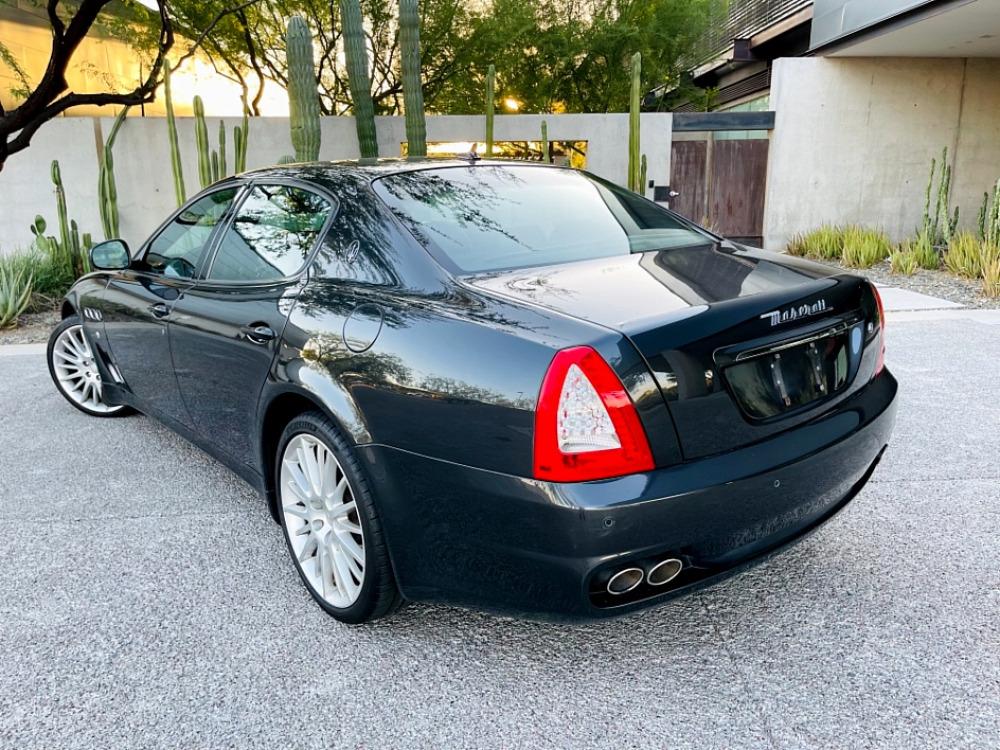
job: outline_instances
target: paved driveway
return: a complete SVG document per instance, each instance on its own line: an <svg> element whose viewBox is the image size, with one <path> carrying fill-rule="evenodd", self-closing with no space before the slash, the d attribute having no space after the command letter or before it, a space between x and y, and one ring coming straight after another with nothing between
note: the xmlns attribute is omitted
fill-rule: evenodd
<svg viewBox="0 0 1000 750"><path fill-rule="evenodd" d="M623 620L577 627L515 621L449 608L413 605L373 627L347 628L324 616L303 591L263 502L228 471L149 419L91 420L66 405L51 387L41 354L0 358L0 747L328 747L831 748L998 747L1000 727L1000 325L928 315L913 321L891 320L889 362L902 384L897 435L873 481L845 512L794 550L713 589Z"/></svg>

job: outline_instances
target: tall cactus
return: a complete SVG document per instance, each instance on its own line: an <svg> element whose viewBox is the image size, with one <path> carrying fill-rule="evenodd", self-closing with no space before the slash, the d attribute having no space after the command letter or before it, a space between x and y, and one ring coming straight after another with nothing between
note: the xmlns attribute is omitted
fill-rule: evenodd
<svg viewBox="0 0 1000 750"><path fill-rule="evenodd" d="M186 194L184 182L182 162L181 161L176 123L174 113L170 81L171 69L169 62L165 62L163 67L164 73L164 92L168 137L170 148L175 197L178 207L186 201Z"/></svg>
<svg viewBox="0 0 1000 750"><path fill-rule="evenodd" d="M70 226L67 214L67 207L64 187L62 183L60 166L58 160L53 160L51 164L51 178L55 187L57 210L57 217L59 222L60 232L60 241L63 248L68 248L70 245Z"/></svg>
<svg viewBox="0 0 1000 750"><path fill-rule="evenodd" d="M410 157L424 157L427 153L425 117L421 78L421 71L418 0L399 0L399 14L402 78L405 114L405 123L408 146L407 152Z"/></svg>
<svg viewBox="0 0 1000 750"><path fill-rule="evenodd" d="M113 147L117 134L125 120L130 107L124 107L116 118L105 143L99 149L99 173L98 186L99 206L103 230L105 238L109 240L120 236L116 181L114 172Z"/></svg>
<svg viewBox="0 0 1000 750"><path fill-rule="evenodd" d="M59 238L44 235L47 225L43 217L37 216L30 228L35 237L34 246L48 255L55 265L75 278L88 269L86 254L91 245L91 236L85 232L82 239L76 221L68 218L65 190L62 183L60 167L56 159L51 164L51 178L55 188L57 211L60 231Z"/></svg>
<svg viewBox="0 0 1000 750"><path fill-rule="evenodd" d="M291 140L297 162L318 161L321 140L320 121L320 104L315 69L312 37L307 23L301 15L294 15L289 19L286 36L286 53L288 69L288 88Z"/></svg>
<svg viewBox="0 0 1000 750"><path fill-rule="evenodd" d="M495 105L494 101L495 87L495 66L491 64L488 69L486 80L486 97L485 106L486 112L485 154L488 159L493 156L494 146L494 123Z"/></svg>
<svg viewBox="0 0 1000 750"><path fill-rule="evenodd" d="M628 183L628 188L635 192L641 192L640 177L640 116L639 112L641 89L641 53L637 52L631 57L631 84L629 118Z"/></svg>
<svg viewBox="0 0 1000 750"><path fill-rule="evenodd" d="M234 173L238 174L246 171L246 160L249 129L249 110L245 90L242 97L243 111L242 126L234 126Z"/></svg>
<svg viewBox="0 0 1000 750"><path fill-rule="evenodd" d="M220 119L219 124L218 142L219 142L218 156L219 166L218 174L214 176L214 180L217 181L228 174L226 151L226 131L224 121Z"/></svg>
<svg viewBox="0 0 1000 750"><path fill-rule="evenodd" d="M371 81L369 74L365 35L363 25L363 19L359 0L340 0L341 19L348 79L352 100L361 158L374 158L378 156L378 148L374 114L374 106L371 95Z"/></svg>
<svg viewBox="0 0 1000 750"><path fill-rule="evenodd" d="M541 125L541 141L542 161L545 163L550 163L550 144L548 139L547 124L546 120L542 120Z"/></svg>
<svg viewBox="0 0 1000 750"><path fill-rule="evenodd" d="M639 187L638 191L641 195L645 195L647 183L647 158L645 154L642 154L640 164Z"/></svg>
<svg viewBox="0 0 1000 750"><path fill-rule="evenodd" d="M207 126L205 121L204 106L200 96L195 95L193 102L193 110L195 121L195 137L198 156L199 180L202 188L206 187L212 183L211 155L209 146Z"/></svg>

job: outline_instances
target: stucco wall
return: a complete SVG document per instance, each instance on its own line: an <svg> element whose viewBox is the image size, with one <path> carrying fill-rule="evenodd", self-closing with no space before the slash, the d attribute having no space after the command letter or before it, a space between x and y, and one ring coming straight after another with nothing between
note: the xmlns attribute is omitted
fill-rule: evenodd
<svg viewBox="0 0 1000 750"><path fill-rule="evenodd" d="M0 174L0 193L5 205L0 217L0 253L32 242L29 226L36 214L43 214L52 226L55 221L55 203L49 170L52 159L59 160L71 218L97 239L102 238L96 197L97 173L95 118L61 118L42 127L28 150L11 157ZM122 236L133 245L142 241L175 207L165 119L157 118L130 118L120 131L114 149ZM541 119L547 120L549 140L588 140L587 169L619 184L626 183L628 126L627 114L509 115L496 117L495 140L539 140ZM668 185L670 170L671 114L643 113L641 123L641 150L647 155L649 180ZM254 118L251 123L248 169L269 165L291 151L286 118ZM323 117L321 159L358 158L357 138L353 117ZM440 116L427 118L428 141L472 141L484 138L485 120L483 116ZM178 118L178 131L188 196L198 191L197 164L192 118ZM402 117L378 117L377 124L380 152L384 156L398 156L406 134ZM214 144L219 118L208 118L209 133ZM224 118L227 124L231 157L232 127L240 122L238 118ZM103 117L99 124L106 135L113 120Z"/></svg>
<svg viewBox="0 0 1000 750"><path fill-rule="evenodd" d="M858 223L882 227L897 241L912 233L921 221L930 162L947 145L953 169L952 203L960 206L962 226L973 227L984 192L1000 178L1000 59L870 59L791 58L775 61L770 98L777 120L772 137L765 216L765 245L771 249L782 249L791 235L827 223Z"/></svg>

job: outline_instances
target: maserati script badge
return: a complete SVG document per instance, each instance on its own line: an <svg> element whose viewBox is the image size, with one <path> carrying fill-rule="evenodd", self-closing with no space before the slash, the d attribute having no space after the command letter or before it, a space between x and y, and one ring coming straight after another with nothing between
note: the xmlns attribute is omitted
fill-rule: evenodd
<svg viewBox="0 0 1000 750"><path fill-rule="evenodd" d="M810 304L805 304L788 308L783 310L775 310L760 315L760 319L769 319L772 326L812 316L824 312L829 308L824 298Z"/></svg>

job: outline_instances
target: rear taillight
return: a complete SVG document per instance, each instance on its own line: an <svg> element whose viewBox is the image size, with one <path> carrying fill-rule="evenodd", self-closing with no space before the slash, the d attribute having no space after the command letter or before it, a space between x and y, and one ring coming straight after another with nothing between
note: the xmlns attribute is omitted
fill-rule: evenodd
<svg viewBox="0 0 1000 750"><path fill-rule="evenodd" d="M534 447L534 474L536 478L556 482L569 482L602 479L651 470L654 466L649 444L635 408L621 381L601 356L590 347L575 347L557 352L544 378L536 409Z"/></svg>
<svg viewBox="0 0 1000 750"><path fill-rule="evenodd" d="M870 284L876 302L879 321L880 332L879 337L879 349L876 362L874 374L878 376L884 368L885 360L885 333L886 321L883 303L879 292L877 288L874 284Z"/></svg>

